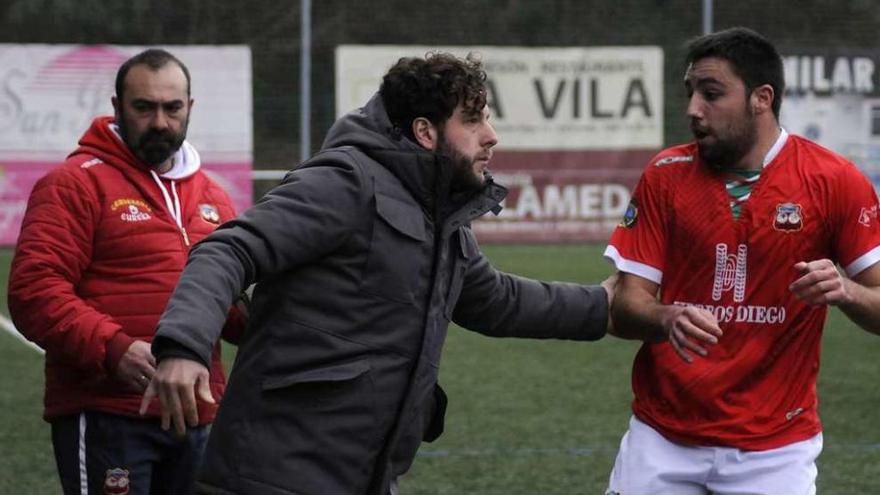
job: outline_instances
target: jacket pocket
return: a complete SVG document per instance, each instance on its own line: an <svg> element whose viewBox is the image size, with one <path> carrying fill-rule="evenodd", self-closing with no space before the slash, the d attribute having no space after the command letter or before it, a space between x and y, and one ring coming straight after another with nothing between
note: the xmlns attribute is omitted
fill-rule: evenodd
<svg viewBox="0 0 880 495"><path fill-rule="evenodd" d="M435 384L432 396L433 402L433 407L428 408L430 415L425 423L426 425L423 435L423 441L428 442L432 442L441 436L445 427L445 413L447 408L448 400L446 393L439 384Z"/></svg>
<svg viewBox="0 0 880 495"><path fill-rule="evenodd" d="M266 375L259 381L259 400L250 403L239 434L243 435L239 475L297 493L365 493L371 474L372 460L381 449L373 371L368 360L362 359L293 373ZM272 452L271 456L260 456L258 452Z"/></svg>
<svg viewBox="0 0 880 495"><path fill-rule="evenodd" d="M375 195L376 214L374 220L371 240L363 277L362 288L365 292L393 301L409 304L414 303L414 294L419 282L420 273L424 260L423 247L426 237L423 212L416 206L377 191Z"/></svg>
<svg viewBox="0 0 880 495"><path fill-rule="evenodd" d="M449 289L447 295L445 309L444 313L447 320L451 321L453 317L454 311L460 296L469 263L476 255L477 250L476 246L471 244L469 238L463 229L459 229L457 233L459 237L459 248L453 256L452 267Z"/></svg>
<svg viewBox="0 0 880 495"><path fill-rule="evenodd" d="M267 377L262 382L262 388L264 391L277 389L286 387L300 383L309 383L336 382L352 380L366 373L370 370L369 364L365 361L356 361L347 363L293 373L275 377Z"/></svg>

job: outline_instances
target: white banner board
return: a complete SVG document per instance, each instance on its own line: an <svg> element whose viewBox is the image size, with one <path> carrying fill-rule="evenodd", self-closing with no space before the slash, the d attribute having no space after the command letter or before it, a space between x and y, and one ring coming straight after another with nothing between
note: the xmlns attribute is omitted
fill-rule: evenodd
<svg viewBox="0 0 880 495"><path fill-rule="evenodd" d="M663 53L661 48L652 46L551 48L477 46L467 47L394 46L380 45L360 46L343 45L336 48L336 112L338 116L363 105L378 89L382 75L402 56L422 56L431 51L449 52L461 57L471 52L479 54L488 75L489 102L493 124L499 135L499 150L576 150L658 148L663 144Z"/></svg>
<svg viewBox="0 0 880 495"><path fill-rule="evenodd" d="M645 163L663 144L663 52L658 46L541 48L519 47L339 46L336 51L336 116L362 106L378 89L383 75L402 56L422 56L431 51L449 52L462 58L472 51L480 57L487 72L488 104L499 141L490 167L496 179L510 189L501 216L486 215L472 225L482 242L565 242L604 241L622 217L632 190Z"/></svg>
<svg viewBox="0 0 880 495"><path fill-rule="evenodd" d="M21 152L32 158L35 154L56 157L69 153L95 116L113 114L110 98L114 95L115 74L120 65L131 56L147 48L139 46L71 45L28 45L0 44L0 153L5 155ZM252 153L252 123L251 60L249 48L244 46L170 46L164 47L187 65L192 77L191 93L195 101L187 139L210 161L214 155L222 155L235 160L250 160Z"/></svg>
<svg viewBox="0 0 880 495"><path fill-rule="evenodd" d="M140 46L8 44L0 44L0 244L9 245L15 242L30 191L35 182L77 147L77 142L96 116L113 114L111 98L115 93L115 77L120 64L146 47ZM245 46L165 46L187 66L191 75L191 94L195 101L191 115L187 138L199 151L204 169L227 190L239 211L252 203L252 94L250 49Z"/></svg>

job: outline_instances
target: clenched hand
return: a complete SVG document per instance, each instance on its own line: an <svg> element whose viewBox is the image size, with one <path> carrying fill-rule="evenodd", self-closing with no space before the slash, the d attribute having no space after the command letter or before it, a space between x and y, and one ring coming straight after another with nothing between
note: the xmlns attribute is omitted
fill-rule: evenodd
<svg viewBox="0 0 880 495"><path fill-rule="evenodd" d="M185 434L187 425L193 427L198 426L198 416L197 399L210 403L216 403L209 388L209 370L199 362L183 358L168 358L161 361L158 366L152 380L144 393L140 408L140 414L144 415L153 398L159 397L161 409L161 425L164 430L168 430L172 423L176 432L181 436Z"/></svg>

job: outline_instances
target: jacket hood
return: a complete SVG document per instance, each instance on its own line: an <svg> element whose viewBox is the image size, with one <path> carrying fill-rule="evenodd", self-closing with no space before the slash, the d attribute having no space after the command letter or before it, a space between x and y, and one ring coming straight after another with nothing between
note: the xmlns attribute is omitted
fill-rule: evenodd
<svg viewBox="0 0 880 495"><path fill-rule="evenodd" d="M346 146L354 146L386 168L399 179L409 191L424 207L432 209L437 198L442 198L448 195L449 183L451 179L451 167L448 159L423 148L408 138L390 122L380 96L377 92L365 106L349 113L338 119L330 129L322 146L322 150Z"/></svg>
<svg viewBox="0 0 880 495"><path fill-rule="evenodd" d="M112 166L123 169L133 167L149 172L151 167L135 156L121 138L118 128L113 117L105 116L94 119L90 127L79 140L79 146L70 156L85 154L93 156ZM200 157L197 151L185 140L181 147L174 155L172 170L160 175L165 178L176 180L184 179L193 175L200 169Z"/></svg>

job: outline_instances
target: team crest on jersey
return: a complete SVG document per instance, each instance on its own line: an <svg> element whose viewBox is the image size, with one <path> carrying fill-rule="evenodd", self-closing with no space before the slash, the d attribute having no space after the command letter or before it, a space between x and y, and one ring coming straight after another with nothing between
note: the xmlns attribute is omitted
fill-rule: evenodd
<svg viewBox="0 0 880 495"><path fill-rule="evenodd" d="M126 198L115 199L111 204L111 210L114 211L120 209L124 210L120 213L120 217L123 221L130 222L138 222L150 220L152 217L152 210L144 201L136 199Z"/></svg>
<svg viewBox="0 0 880 495"><path fill-rule="evenodd" d="M200 204L199 209L202 219L208 222L216 225L220 223L220 217L218 209L214 205L204 204Z"/></svg>
<svg viewBox="0 0 880 495"><path fill-rule="evenodd" d="M792 203L777 204L773 228L778 231L789 233L800 231L803 226L803 218L801 205Z"/></svg>
<svg viewBox="0 0 880 495"><path fill-rule="evenodd" d="M130 486L129 471L121 468L115 468L106 471L103 491L105 495L125 495L129 493Z"/></svg>
<svg viewBox="0 0 880 495"><path fill-rule="evenodd" d="M627 207L622 220L619 226L626 228L630 228L635 225L638 217L638 208L637 204L635 200L631 200Z"/></svg>

